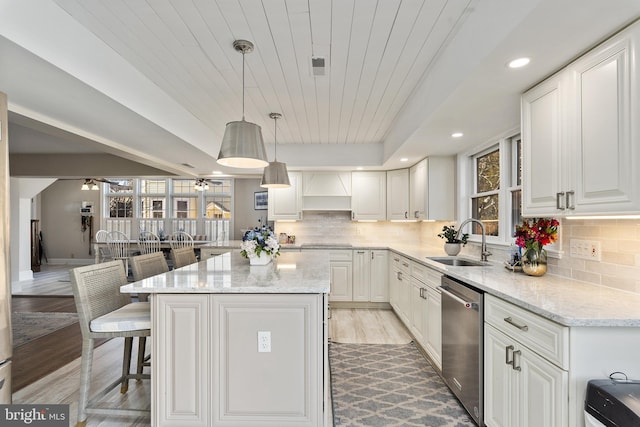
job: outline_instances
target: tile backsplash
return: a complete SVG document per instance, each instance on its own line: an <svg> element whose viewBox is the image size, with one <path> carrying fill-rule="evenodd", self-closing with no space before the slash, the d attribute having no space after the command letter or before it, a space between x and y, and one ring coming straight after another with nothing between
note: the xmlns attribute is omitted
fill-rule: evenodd
<svg viewBox="0 0 640 427"><path fill-rule="evenodd" d="M560 233L559 257L550 254L548 273L587 282L640 293L640 220L561 220ZM447 222L399 223L390 222L362 223L352 221L349 211L305 211L304 220L294 223L276 222L275 232L296 235L296 244L313 243L375 243L399 241L406 242L413 242L442 249L443 241L436 236ZM594 261L571 257L569 248L571 239L600 241L602 253L602 261ZM505 246L490 246L491 260L500 262L508 257L509 248ZM472 257L479 257L479 244L469 243L462 250L461 255Z"/></svg>

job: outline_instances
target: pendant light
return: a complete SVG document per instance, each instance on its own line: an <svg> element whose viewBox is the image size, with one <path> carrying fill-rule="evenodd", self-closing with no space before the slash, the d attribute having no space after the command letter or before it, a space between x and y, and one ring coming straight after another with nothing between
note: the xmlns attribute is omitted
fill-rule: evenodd
<svg viewBox="0 0 640 427"><path fill-rule="evenodd" d="M225 131L217 161L220 165L239 168L257 168L264 167L268 165L267 157L260 126L246 121L244 116L245 102L245 54L251 52L254 46L251 42L244 40L237 40L232 44L235 50L241 52L243 56L242 93L242 120L227 123Z"/></svg>
<svg viewBox="0 0 640 427"><path fill-rule="evenodd" d="M287 188L291 186L285 162L277 162L277 120L283 116L278 113L270 113L270 118L274 119L274 161L269 163L264 169L262 180L260 186L266 188Z"/></svg>

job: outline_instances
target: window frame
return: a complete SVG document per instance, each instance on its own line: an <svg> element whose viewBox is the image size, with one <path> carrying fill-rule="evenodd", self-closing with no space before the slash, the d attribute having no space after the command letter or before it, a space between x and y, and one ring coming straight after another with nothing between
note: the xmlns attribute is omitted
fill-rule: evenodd
<svg viewBox="0 0 640 427"><path fill-rule="evenodd" d="M511 218L512 208L512 192L523 189L521 185L513 185L517 172L517 153L514 142L521 138L519 131L514 130L502 137L494 139L457 155L457 164L460 177L458 184L458 223L472 217L472 198L490 194L498 194L498 236L486 235L487 243L503 246L511 245L514 240L512 231L515 226ZM494 151L497 147L499 151L500 181L500 188L496 191L475 193L476 185L476 167L475 162L476 158ZM463 232L469 233L469 242L481 243L481 235L472 233L473 227L469 226Z"/></svg>

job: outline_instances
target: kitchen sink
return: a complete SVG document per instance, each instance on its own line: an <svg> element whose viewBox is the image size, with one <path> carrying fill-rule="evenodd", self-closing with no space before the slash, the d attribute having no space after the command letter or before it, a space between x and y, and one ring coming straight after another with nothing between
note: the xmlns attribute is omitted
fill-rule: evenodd
<svg viewBox="0 0 640 427"><path fill-rule="evenodd" d="M481 261L477 261L463 258L453 257L427 257L427 259L447 265L454 266L484 266L488 264Z"/></svg>

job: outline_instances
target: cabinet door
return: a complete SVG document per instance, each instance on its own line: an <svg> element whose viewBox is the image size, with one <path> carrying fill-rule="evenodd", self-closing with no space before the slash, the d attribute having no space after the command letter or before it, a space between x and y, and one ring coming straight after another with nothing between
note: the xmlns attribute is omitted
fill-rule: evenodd
<svg viewBox="0 0 640 427"><path fill-rule="evenodd" d="M331 278L330 289L330 301L352 301L353 280L352 265L352 261L330 261L330 274Z"/></svg>
<svg viewBox="0 0 640 427"><path fill-rule="evenodd" d="M580 59L571 67L574 86L579 112L576 116L575 142L576 146L568 160L575 166L575 200L569 199L569 209L575 207L575 213L620 213L638 210L640 205L638 198L638 173L634 171L639 167L637 149L632 148L631 105L630 95L631 91L630 76L634 76L633 62L630 58L630 44L629 35L615 39L597 48Z"/></svg>
<svg viewBox="0 0 640 427"><path fill-rule="evenodd" d="M409 219L409 169L401 169L399 170L387 171L387 220L402 220Z"/></svg>
<svg viewBox="0 0 640 427"><path fill-rule="evenodd" d="M386 220L386 172L352 172L352 186L353 190L351 195L352 219L357 220Z"/></svg>
<svg viewBox="0 0 640 427"><path fill-rule="evenodd" d="M205 294L195 295L166 295L158 294L153 297L153 338L152 389L153 401L161 403L153 407L154 425L161 426L209 426L211 396L209 387L210 363L209 295Z"/></svg>
<svg viewBox="0 0 640 427"><path fill-rule="evenodd" d="M564 88L560 76L554 76L524 94L521 101L522 125L523 161L523 196L522 207L524 215L555 215L565 207L565 194L563 188L563 179L561 166L562 156L563 121L561 108L567 108L563 104Z"/></svg>
<svg viewBox="0 0 640 427"><path fill-rule="evenodd" d="M442 314L441 299L441 293L431 288L426 288L426 296L423 321L424 321L423 327L424 345L425 349L440 370L441 369L442 349L441 312Z"/></svg>
<svg viewBox="0 0 640 427"><path fill-rule="evenodd" d="M411 323L411 285L409 275L402 271L401 271L399 275L398 282L398 300L399 314L401 319L408 328Z"/></svg>
<svg viewBox="0 0 640 427"><path fill-rule="evenodd" d="M518 417L514 425L525 427L552 426L562 427L568 425L568 372L564 371L550 363L527 348L522 346L516 351L514 363L516 369L520 367L520 371L514 371L514 375L519 376L519 383L520 391L515 395L517 399L516 404Z"/></svg>
<svg viewBox="0 0 640 427"><path fill-rule="evenodd" d="M370 250L354 250L353 255L353 301L368 302L370 299L370 283L371 279L370 268Z"/></svg>
<svg viewBox="0 0 640 427"><path fill-rule="evenodd" d="M427 189L427 177L428 169L427 159L425 159L410 168L409 172L410 176L410 210L409 217L410 219L421 220L426 218L426 207L427 197L426 193Z"/></svg>
<svg viewBox="0 0 640 427"><path fill-rule="evenodd" d="M301 219L302 199L302 174L299 172L289 172L289 176L291 187L287 188L281 188L275 189L271 187L268 191L268 216L269 220L297 220Z"/></svg>
<svg viewBox="0 0 640 427"><path fill-rule="evenodd" d="M370 301L375 302L389 302L389 292L388 269L388 250L370 250L370 257L371 262L370 273Z"/></svg>
<svg viewBox="0 0 640 427"><path fill-rule="evenodd" d="M399 312L399 304L398 306L399 298L399 280L400 270L396 268L391 267L389 275L389 301L393 309L397 312Z"/></svg>
<svg viewBox="0 0 640 427"><path fill-rule="evenodd" d="M484 338L484 422L489 427L510 427L518 425L515 421L515 414L513 413L514 395L517 391L512 380L512 365L505 363L512 358L515 347L514 341L485 322L484 329L485 333Z"/></svg>
<svg viewBox="0 0 640 427"><path fill-rule="evenodd" d="M424 347L424 339L423 328L424 322L423 317L426 313L424 311L425 307L423 293L425 290L420 282L414 278L411 278L410 283L410 324L408 325L412 333L420 345Z"/></svg>

